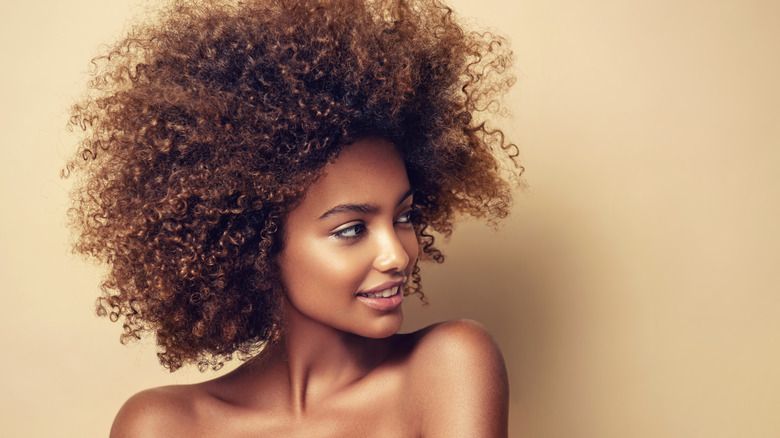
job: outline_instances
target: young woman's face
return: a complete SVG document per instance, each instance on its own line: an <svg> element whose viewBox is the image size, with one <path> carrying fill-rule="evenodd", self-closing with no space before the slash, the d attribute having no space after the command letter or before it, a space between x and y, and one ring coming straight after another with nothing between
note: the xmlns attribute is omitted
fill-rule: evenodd
<svg viewBox="0 0 780 438"><path fill-rule="evenodd" d="M379 338L390 336L398 330L402 321L401 301L405 284L417 259L418 249L416 234L410 219L412 200L411 188L402 159L394 146L383 139L369 137L344 147L335 161L324 168L323 175L312 184L302 201L290 212L284 224L284 243L277 260L287 296L285 304L289 323L300 321L312 322L366 337Z"/></svg>

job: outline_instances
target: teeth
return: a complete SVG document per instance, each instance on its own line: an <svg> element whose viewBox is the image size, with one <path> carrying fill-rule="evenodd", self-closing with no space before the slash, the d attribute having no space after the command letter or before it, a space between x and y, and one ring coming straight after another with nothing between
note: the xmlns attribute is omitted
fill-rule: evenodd
<svg viewBox="0 0 780 438"><path fill-rule="evenodd" d="M400 286L396 286L396 287L391 288L372 294L365 294L365 296L372 298L386 298L392 296L396 294L399 287Z"/></svg>

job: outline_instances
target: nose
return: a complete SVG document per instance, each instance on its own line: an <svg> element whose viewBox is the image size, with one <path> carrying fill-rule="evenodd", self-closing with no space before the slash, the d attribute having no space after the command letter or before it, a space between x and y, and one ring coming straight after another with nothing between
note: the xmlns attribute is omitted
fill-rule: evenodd
<svg viewBox="0 0 780 438"><path fill-rule="evenodd" d="M377 250L374 262L374 267L381 272L387 272L402 271L406 269L409 263L410 259L401 239L394 227L384 232L376 234L377 242Z"/></svg>

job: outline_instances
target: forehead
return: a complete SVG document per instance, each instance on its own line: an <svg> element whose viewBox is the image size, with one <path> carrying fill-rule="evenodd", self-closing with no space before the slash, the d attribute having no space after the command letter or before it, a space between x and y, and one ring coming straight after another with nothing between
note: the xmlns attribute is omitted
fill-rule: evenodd
<svg viewBox="0 0 780 438"><path fill-rule="evenodd" d="M347 203L359 203L380 204L389 200L395 205L399 197L409 190L410 186L403 160L393 144L381 138L369 137L344 146L336 159L324 167L321 175L308 189L302 201L294 210L306 210L313 214L320 210L320 214L335 205Z"/></svg>
<svg viewBox="0 0 780 438"><path fill-rule="evenodd" d="M335 160L324 167L321 180L325 186L330 182L335 182L362 177L373 174L378 176L406 178L406 173L402 158L393 144L386 140L379 138L372 137L359 140L349 145L344 146Z"/></svg>

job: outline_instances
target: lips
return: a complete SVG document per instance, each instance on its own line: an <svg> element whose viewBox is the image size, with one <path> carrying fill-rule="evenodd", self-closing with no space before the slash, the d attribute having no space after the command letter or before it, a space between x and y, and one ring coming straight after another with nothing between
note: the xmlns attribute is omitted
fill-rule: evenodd
<svg viewBox="0 0 780 438"><path fill-rule="evenodd" d="M400 286L393 286L395 287L388 288L375 293L358 293L357 295L359 296L373 298L387 298L392 296L399 292Z"/></svg>
<svg viewBox="0 0 780 438"><path fill-rule="evenodd" d="M373 309L381 311L390 311L395 309L402 303L403 295L401 292L404 282L395 282L379 286L379 287L363 292L356 294L357 299Z"/></svg>

